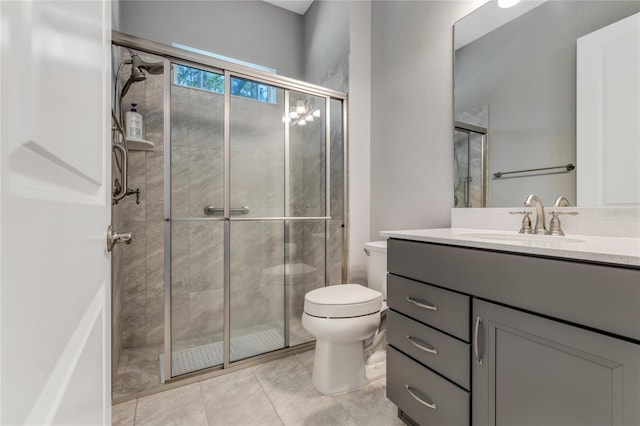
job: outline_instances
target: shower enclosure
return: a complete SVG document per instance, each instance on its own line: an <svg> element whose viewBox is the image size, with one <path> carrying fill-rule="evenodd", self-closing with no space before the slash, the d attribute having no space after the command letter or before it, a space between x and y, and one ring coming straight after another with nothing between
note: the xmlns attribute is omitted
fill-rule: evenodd
<svg viewBox="0 0 640 426"><path fill-rule="evenodd" d="M147 233L146 252L163 251L164 309L163 342L156 361L162 382L212 368L221 369L258 359L261 355L311 343L313 339L301 325L304 294L314 288L346 281L346 217L345 212L346 94L204 56L115 33L114 44L159 57L164 61L162 80L162 116L147 120L147 138L162 138L153 153L146 152L146 182L161 180L164 188L161 199L145 200L146 218L153 207L162 217L163 238L162 247L152 244ZM158 172L161 176L151 179L150 174ZM147 288L152 277L147 274Z"/></svg>
<svg viewBox="0 0 640 426"><path fill-rule="evenodd" d="M466 123L456 122L454 134L454 207L485 207L487 203L487 129Z"/></svg>

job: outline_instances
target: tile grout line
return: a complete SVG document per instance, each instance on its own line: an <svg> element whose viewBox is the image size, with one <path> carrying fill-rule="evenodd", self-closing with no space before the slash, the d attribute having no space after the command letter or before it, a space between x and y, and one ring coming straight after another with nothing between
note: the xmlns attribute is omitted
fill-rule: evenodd
<svg viewBox="0 0 640 426"><path fill-rule="evenodd" d="M360 425L362 424L356 420L342 403L340 403L340 401L333 396L332 397L332 398L337 404L340 407L344 410L348 417L352 419L353 420L355 424Z"/></svg>
<svg viewBox="0 0 640 426"><path fill-rule="evenodd" d="M124 392L125 386L126 381L127 383L127 373L129 370L129 363L131 359L131 349L128 349L127 357L123 373L123 379L120 388L120 395L118 396L122 396Z"/></svg>
<svg viewBox="0 0 640 426"><path fill-rule="evenodd" d="M135 426L137 417L137 407L139 399L137 397L135 400L134 409L134 413L132 426Z"/></svg>
<svg viewBox="0 0 640 426"><path fill-rule="evenodd" d="M208 425L213 425L209 418L207 408L204 402L203 392L202 387L202 381L198 381L197 383L200 391L200 397L201 401L204 411L206 420Z"/></svg>
<svg viewBox="0 0 640 426"><path fill-rule="evenodd" d="M360 424L350 413L343 404L341 404L333 395L329 396L332 398L337 405L339 407L346 413L349 418L353 420L355 424L360 425Z"/></svg>
<svg viewBox="0 0 640 426"><path fill-rule="evenodd" d="M269 394L264 387L261 381L257 375L254 370L255 367L250 367L250 369L256 380L258 384L267 398L268 401L271 406L283 425L286 426L284 420L281 416L279 412L273 403L272 399L270 398Z"/></svg>

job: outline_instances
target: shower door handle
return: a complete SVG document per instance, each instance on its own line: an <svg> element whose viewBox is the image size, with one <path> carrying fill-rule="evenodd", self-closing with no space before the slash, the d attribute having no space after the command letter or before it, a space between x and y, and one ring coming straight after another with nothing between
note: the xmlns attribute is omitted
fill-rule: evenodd
<svg viewBox="0 0 640 426"><path fill-rule="evenodd" d="M219 213L224 213L224 208L222 207L215 207L211 205L208 205L204 207L204 213L207 215L213 215ZM248 206L242 206L244 207L231 208L229 209L230 213L239 213L243 215L247 215L248 214L250 210Z"/></svg>
<svg viewBox="0 0 640 426"><path fill-rule="evenodd" d="M470 204L470 183L471 177L467 176L465 179L464 184L465 184L464 191L464 199L465 207L471 207Z"/></svg>

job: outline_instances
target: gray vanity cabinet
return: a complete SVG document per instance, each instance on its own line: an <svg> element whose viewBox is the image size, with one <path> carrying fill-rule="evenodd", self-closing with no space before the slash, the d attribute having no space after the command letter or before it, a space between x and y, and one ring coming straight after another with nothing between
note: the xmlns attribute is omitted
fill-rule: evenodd
<svg viewBox="0 0 640 426"><path fill-rule="evenodd" d="M388 245L388 322L387 397L398 405L401 418L423 425L523 426L532 425L593 426L640 426L640 269L519 254L397 239L390 239Z"/></svg>
<svg viewBox="0 0 640 426"><path fill-rule="evenodd" d="M532 425L598 426L613 425L636 426L640 424L640 346L629 342L512 309L475 299L473 303L474 326L478 324L477 337L474 341L472 404L473 426L506 425Z"/></svg>

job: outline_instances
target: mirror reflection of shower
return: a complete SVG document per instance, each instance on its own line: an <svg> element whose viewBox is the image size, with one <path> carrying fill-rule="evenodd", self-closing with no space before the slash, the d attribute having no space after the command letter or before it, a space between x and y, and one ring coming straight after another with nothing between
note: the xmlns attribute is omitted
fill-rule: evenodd
<svg viewBox="0 0 640 426"><path fill-rule="evenodd" d="M487 182L486 178L487 166L487 129L462 122L456 122L454 137L454 167L455 171L454 182L454 207L464 208L477 207L485 207L487 203Z"/></svg>

